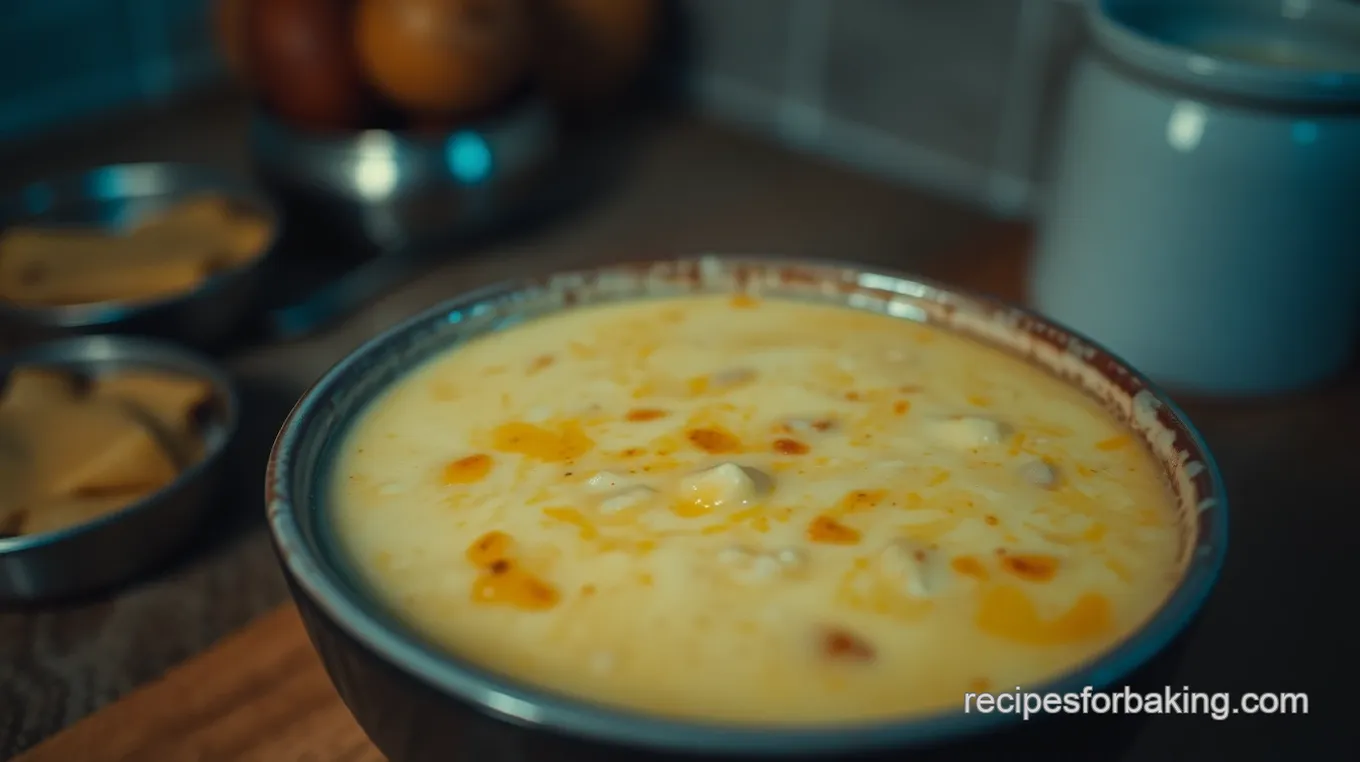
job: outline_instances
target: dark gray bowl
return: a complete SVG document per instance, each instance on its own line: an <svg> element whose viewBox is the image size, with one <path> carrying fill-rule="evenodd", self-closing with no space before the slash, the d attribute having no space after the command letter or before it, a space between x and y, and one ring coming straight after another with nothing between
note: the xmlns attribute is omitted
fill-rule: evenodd
<svg viewBox="0 0 1360 762"><path fill-rule="evenodd" d="M208 360L176 347L151 340L116 336L83 336L35 345L16 353L0 356L0 382L14 366L43 365L90 376L126 369L162 370L210 380L215 393L205 412L203 431L205 442L204 455L167 487L117 512L86 523L55 532L0 539L0 602L27 602L78 595L122 583L168 559L189 540L213 506L223 468L224 451L237 432L239 399L229 378Z"/></svg>
<svg viewBox="0 0 1360 762"><path fill-rule="evenodd" d="M54 307L29 307L0 302L0 329L17 342L43 341L64 336L103 333L131 334L166 339L197 347L214 347L241 327L250 314L261 283L261 269L273 251L279 229L280 217L271 199L248 181L209 167L174 163L145 163L107 166L31 185L0 203L0 228L21 224L118 228L193 196L213 192L269 221L275 236L263 252L252 261L218 274L191 292L134 304L108 303Z"/></svg>
<svg viewBox="0 0 1360 762"><path fill-rule="evenodd" d="M1036 718L1024 723L1018 714L964 712L958 711L872 724L815 728L738 727L677 721L604 707L548 692L484 670L427 643L366 594L329 534L325 487L337 444L370 401L423 361L473 337L579 305L659 296L740 291L842 305L930 323L988 343L1045 368L1099 400L1145 439L1177 493L1182 519L1182 579L1162 608L1141 628L1103 656L1033 691L1072 693L1153 679L1149 667L1168 668L1167 659L1154 660L1188 627L1216 581L1226 550L1228 513L1219 473L1203 442L1181 411L1139 374L1096 345L1027 311L910 277L874 272L849 265L753 259L708 259L630 264L495 287L440 305L368 342L328 372L297 404L276 441L266 476L268 516L279 556L306 627L341 695L368 735L393 762L537 762L816 757L846 760L921 758L1092 758L1103 746L1106 757L1127 727L1068 723L1052 734Z"/></svg>

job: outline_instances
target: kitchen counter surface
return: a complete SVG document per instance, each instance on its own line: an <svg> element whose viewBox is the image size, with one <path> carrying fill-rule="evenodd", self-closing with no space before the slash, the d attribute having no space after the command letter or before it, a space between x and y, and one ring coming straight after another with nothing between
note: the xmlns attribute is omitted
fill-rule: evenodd
<svg viewBox="0 0 1360 762"><path fill-rule="evenodd" d="M456 258L377 301L327 333L298 343L233 352L225 359L241 385L246 413L234 463L238 475L205 539L167 567L129 587L95 599L0 612L0 759L6 759L124 694L286 598L263 525L262 471L271 440L291 404L324 370L364 340L423 307L480 285L510 277L611 260L706 252L772 253L857 259L903 268L932 267L930 258L949 249L987 222L979 213L832 167L706 123L678 119L657 129L619 183L595 203L541 231ZM40 143L0 152L4 186L12 187L55 174L113 162L174 160L210 163L246 171L246 110L239 100L223 96L93 129L51 136Z"/></svg>

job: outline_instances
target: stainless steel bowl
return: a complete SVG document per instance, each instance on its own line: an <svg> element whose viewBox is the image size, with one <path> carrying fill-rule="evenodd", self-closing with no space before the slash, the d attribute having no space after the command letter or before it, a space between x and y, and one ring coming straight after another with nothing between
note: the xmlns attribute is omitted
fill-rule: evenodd
<svg viewBox="0 0 1360 762"><path fill-rule="evenodd" d="M289 213L315 227L323 227L335 240L358 239L379 250L422 245L494 225L535 195L558 153L559 136L556 112L546 100L526 95L501 114L443 134L376 130L331 134L299 131L265 114L256 115L251 132L251 146L258 173L289 207Z"/></svg>
<svg viewBox="0 0 1360 762"><path fill-rule="evenodd" d="M34 184L0 202L0 228L17 225L125 227L149 213L168 208L175 203L205 193L217 194L268 220L275 234L267 247L254 260L214 276L191 292L136 304L108 303L53 307L29 307L0 302L0 330L17 342L41 341L61 336L101 333L133 334L167 339L194 346L211 348L230 336L249 316L261 282L261 271L274 248L281 219L271 199L246 180L206 166L171 163L144 163L107 166Z"/></svg>
<svg viewBox="0 0 1360 762"><path fill-rule="evenodd" d="M213 395L203 417L204 456L165 488L117 512L86 523L55 532L0 539L0 601L25 602L76 595L122 583L164 561L187 542L212 508L223 468L224 451L238 429L238 396L230 379L209 360L171 345L142 338L114 336L83 336L35 345L0 358L0 381L14 366L33 365L61 368L87 377L132 368L168 371L204 379L212 383Z"/></svg>
<svg viewBox="0 0 1360 762"><path fill-rule="evenodd" d="M1200 436L1179 409L1146 379L1099 346L1028 311L911 277L842 264L708 258L622 265L490 288L438 306L369 341L327 373L303 398L285 423L273 450L266 477L268 516L278 553L306 627L344 701L381 752L399 762L523 762L781 758L816 756L840 760L901 759L930 749L946 760L997 754L1004 759L1104 758L1127 727L1115 716L1064 718L1064 727L1037 741L1046 724L1014 714L972 714L959 711L842 727L739 727L672 720L607 708L510 680L433 646L366 593L332 539L325 494L336 446L371 401L423 361L482 334L582 305L659 296L743 292L835 304L932 324L991 345L1049 371L1101 402L1144 440L1175 490L1181 519L1181 580L1161 608L1139 630L1095 660L1030 691L1062 693L1109 689L1117 684L1167 685L1168 648L1193 619L1213 587L1226 554L1228 514L1220 475Z"/></svg>

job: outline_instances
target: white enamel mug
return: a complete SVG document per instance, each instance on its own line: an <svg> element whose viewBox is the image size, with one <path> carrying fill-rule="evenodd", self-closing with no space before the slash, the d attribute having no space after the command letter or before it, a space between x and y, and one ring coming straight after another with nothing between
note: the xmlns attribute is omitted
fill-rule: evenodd
<svg viewBox="0 0 1360 762"><path fill-rule="evenodd" d="M1087 5L1095 46L1074 71L1050 197L1045 205L1029 290L1036 309L1092 337L1165 386L1194 394L1259 395L1300 390L1328 379L1349 364L1360 332L1360 7L1344 2L1311 3L1303 0L1095 0Z"/></svg>

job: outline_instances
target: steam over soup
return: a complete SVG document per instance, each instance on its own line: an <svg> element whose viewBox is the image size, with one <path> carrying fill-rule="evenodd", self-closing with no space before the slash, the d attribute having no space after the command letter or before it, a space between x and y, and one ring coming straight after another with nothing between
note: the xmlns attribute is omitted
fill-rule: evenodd
<svg viewBox="0 0 1360 762"><path fill-rule="evenodd" d="M1154 461L1132 434L1079 392L1014 358L931 327L843 308L737 296L636 302L571 311L473 341L415 371L377 401L349 435L334 479L333 504L340 540L374 593L412 627L456 655L524 682L602 703L671 716L735 722L842 722L961 707L964 692L1034 685L1107 650L1152 615L1178 579L1178 537L1172 495Z"/></svg>

